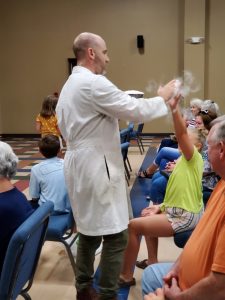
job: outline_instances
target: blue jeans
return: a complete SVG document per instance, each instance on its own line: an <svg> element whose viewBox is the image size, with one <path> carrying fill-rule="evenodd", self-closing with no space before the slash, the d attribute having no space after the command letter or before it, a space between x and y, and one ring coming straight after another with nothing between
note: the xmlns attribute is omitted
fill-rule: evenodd
<svg viewBox="0 0 225 300"><path fill-rule="evenodd" d="M167 162L176 160L180 155L180 153L178 149L176 149L168 147L163 147L157 154L155 159L153 163L160 167L158 168L161 170L165 169L166 164Z"/></svg>
<svg viewBox="0 0 225 300"><path fill-rule="evenodd" d="M170 138L164 138L163 140L162 138L158 151L160 151L163 147L178 148L178 143Z"/></svg>
<svg viewBox="0 0 225 300"><path fill-rule="evenodd" d="M165 176L161 175L159 171L157 172L155 172L152 178L150 191L149 194L150 197L154 204L159 204L163 202L165 194L168 181L168 180Z"/></svg>
<svg viewBox="0 0 225 300"><path fill-rule="evenodd" d="M164 281L163 283L163 278L169 271L172 268L173 264L174 263L157 263L149 266L144 270L142 277L142 292L143 296L151 292L153 292L158 288L159 288L163 287Z"/></svg>

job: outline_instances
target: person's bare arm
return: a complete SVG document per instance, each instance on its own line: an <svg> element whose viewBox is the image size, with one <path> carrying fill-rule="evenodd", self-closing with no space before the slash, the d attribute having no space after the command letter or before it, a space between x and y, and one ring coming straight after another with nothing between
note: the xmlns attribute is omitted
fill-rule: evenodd
<svg viewBox="0 0 225 300"><path fill-rule="evenodd" d="M175 300L210 300L214 299L217 300L224 300L225 298L225 274L221 273L211 272L207 277L201 280L190 288L183 291L180 290L175 279L172 281L172 285L171 286L167 285L165 285L164 290L164 294L165 292L166 299Z"/></svg>
<svg viewBox="0 0 225 300"><path fill-rule="evenodd" d="M180 97L174 97L168 101L168 103L171 109L173 120L175 132L176 137L180 148L182 152L186 159L186 160L190 160L192 158L194 151L194 146L188 135L186 125L182 116L180 112L179 105L179 101Z"/></svg>
<svg viewBox="0 0 225 300"><path fill-rule="evenodd" d="M36 131L40 133L41 131L41 122L36 121L36 125L35 128L36 126Z"/></svg>

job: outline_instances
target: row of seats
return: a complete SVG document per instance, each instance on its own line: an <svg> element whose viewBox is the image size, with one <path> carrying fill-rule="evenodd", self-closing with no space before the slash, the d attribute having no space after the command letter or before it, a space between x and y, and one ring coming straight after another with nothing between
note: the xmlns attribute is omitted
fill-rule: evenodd
<svg viewBox="0 0 225 300"><path fill-rule="evenodd" d="M142 123L138 124L136 131L134 128L135 127L133 122L130 122L127 128L122 129L120 132L121 150L123 158L125 171L125 175L127 182L128 186L129 185L130 173L132 170L128 157L128 150L130 145L130 141L133 140L135 140L136 141L139 148L141 154L145 153L144 152L144 148L142 140L142 132L144 125L144 123Z"/></svg>
<svg viewBox="0 0 225 300"><path fill-rule="evenodd" d="M28 292L32 285L34 275L41 252L42 246L45 241L54 241L63 243L67 251L74 273L75 275L75 262L71 251L71 247L78 237L77 233L70 242L67 242L74 232L75 228L75 222L73 217L72 210L67 214L55 215L50 215L53 211L53 202L48 201L36 209L32 215L21 224L14 233L9 243L0 279L0 300L15 300L20 294L24 299L31 300Z"/></svg>

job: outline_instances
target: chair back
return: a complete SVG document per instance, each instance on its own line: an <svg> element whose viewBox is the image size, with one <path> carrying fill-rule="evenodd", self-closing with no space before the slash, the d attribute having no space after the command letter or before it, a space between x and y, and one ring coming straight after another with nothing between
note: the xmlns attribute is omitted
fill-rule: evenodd
<svg viewBox="0 0 225 300"><path fill-rule="evenodd" d="M174 241L177 247L181 248L185 248L184 247L186 243L190 237L194 229L190 229L192 230L188 230L183 232L175 233L174 236Z"/></svg>
<svg viewBox="0 0 225 300"><path fill-rule="evenodd" d="M125 128L121 130L120 133L120 138L121 144L127 142L131 141L130 140L130 130L129 128Z"/></svg>
<svg viewBox="0 0 225 300"><path fill-rule="evenodd" d="M23 295L31 287L34 275L38 262L47 229L49 216L53 209L53 204L51 201L47 201L32 213L17 229L12 236L9 243L4 262L0 280L0 300L15 300L19 294ZM23 289L26 283L28 283L27 287Z"/></svg>
<svg viewBox="0 0 225 300"><path fill-rule="evenodd" d="M130 143L128 142L124 142L126 143L122 143L121 146L121 151L123 158L124 161L127 159L128 149L130 145Z"/></svg>
<svg viewBox="0 0 225 300"><path fill-rule="evenodd" d="M137 129L137 134L140 135L142 133L144 125L144 123L139 123Z"/></svg>

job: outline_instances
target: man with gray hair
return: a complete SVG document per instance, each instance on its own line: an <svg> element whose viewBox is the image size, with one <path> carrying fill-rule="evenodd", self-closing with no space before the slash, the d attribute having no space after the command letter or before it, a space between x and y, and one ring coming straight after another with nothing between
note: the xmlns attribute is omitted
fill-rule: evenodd
<svg viewBox="0 0 225 300"><path fill-rule="evenodd" d="M104 76L109 59L105 41L98 35L86 32L79 35L75 39L73 48L78 64L73 70L61 92L56 110L60 130L67 144L67 150L64 162L65 176L71 203L77 226L78 232L80 233L76 263L77 267L76 277L77 299L82 300L100 299L102 300L117 299L118 281L124 251L127 241L128 212L127 201L127 194L123 162L121 154L118 119L139 122L146 122L158 117L166 115L168 111L165 102L169 100L175 91L175 81L171 81L166 86L158 88L158 97L147 99L137 99L130 96L120 90ZM103 239L103 247L100 264L99 296L92 287L94 269L93 266L96 250L100 245Z"/></svg>
<svg viewBox="0 0 225 300"><path fill-rule="evenodd" d="M196 227L180 256L174 264L165 263L155 264L146 268L143 274L142 283L143 294L146 295L144 299L162 300L166 299L175 300L187 300L191 299L198 300L220 300L225 299L225 205L225 115L212 121L213 125L207 137L208 147L208 156L213 169L221 178L214 190L207 204L207 206L202 218ZM163 281L165 285L162 291Z"/></svg>

